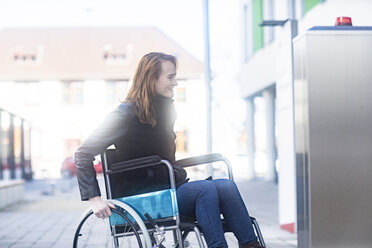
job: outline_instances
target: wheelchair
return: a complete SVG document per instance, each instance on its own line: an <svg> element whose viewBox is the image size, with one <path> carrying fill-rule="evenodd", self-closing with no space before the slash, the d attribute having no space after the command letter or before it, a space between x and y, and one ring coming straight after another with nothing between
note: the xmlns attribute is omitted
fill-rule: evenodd
<svg viewBox="0 0 372 248"><path fill-rule="evenodd" d="M106 219L98 219L89 208L83 215L75 233L73 244L73 248L84 247L123 247L158 248L170 247L175 248L206 247L203 235L198 224L195 220L182 220L178 212L176 193L176 186L173 167L169 161L162 159L158 156L152 156L120 162L119 163L115 149L108 149L101 155L103 170L103 174L108 202L114 204L115 208L111 209L112 215ZM118 194L114 189L124 182L116 181L123 173L134 172L144 168L154 167L157 166L162 166L167 169L169 177L169 185L165 188L159 188L154 191L137 194L131 192L124 194ZM229 179L233 180L233 176L231 166L228 160L219 154L210 154L179 160L174 163L184 168L204 164L211 164L220 161L226 165ZM251 217L252 224L261 246L266 246L257 221L254 217ZM225 221L221 219L225 233L230 231ZM187 236L191 232L196 234L192 237Z"/></svg>

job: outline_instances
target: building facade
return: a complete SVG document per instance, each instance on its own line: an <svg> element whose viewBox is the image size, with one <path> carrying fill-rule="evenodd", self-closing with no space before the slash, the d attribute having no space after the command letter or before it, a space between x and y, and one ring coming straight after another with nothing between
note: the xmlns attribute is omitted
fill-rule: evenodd
<svg viewBox="0 0 372 248"><path fill-rule="evenodd" d="M292 232L296 232L296 172L294 138L293 83L293 48L292 39L314 26L333 26L337 16L351 16L354 26L362 26L371 25L369 13L372 8L372 2L365 0L349 1L341 0L241 0L242 44L242 62L239 77L242 95L246 101L247 111L247 142L250 172L250 177L254 177L255 158L260 150L263 150L266 156L266 161L265 179L271 181L278 180L279 196L279 221L282 228ZM266 134L264 144L260 146L257 134L260 127L255 124L255 120L259 113L264 116L264 129Z"/></svg>
<svg viewBox="0 0 372 248"><path fill-rule="evenodd" d="M58 177L63 159L73 155L75 149L92 130L97 127L106 115L124 100L137 64L143 55L152 51L159 51L175 55L178 60L178 86L175 93L175 104L178 112L182 112L182 117L176 123L175 130L177 134L178 157L205 152L205 144L199 140L205 135L204 108L199 107L204 104L204 88L199 86L203 83L203 65L159 30L153 27L126 28L122 27L72 27L70 28L12 28L0 30L0 106L5 109L28 120L32 124L31 142L32 146L31 155L35 177ZM201 121L195 122L195 117ZM200 127L195 129L195 124Z"/></svg>

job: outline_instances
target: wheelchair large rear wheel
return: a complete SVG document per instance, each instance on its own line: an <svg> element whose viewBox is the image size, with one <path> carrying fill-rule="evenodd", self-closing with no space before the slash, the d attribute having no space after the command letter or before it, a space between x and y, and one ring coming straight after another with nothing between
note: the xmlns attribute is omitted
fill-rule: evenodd
<svg viewBox="0 0 372 248"><path fill-rule="evenodd" d="M133 219L128 212L119 208L117 209L111 209L113 216L109 218L103 219L97 218L92 211L87 212L79 224L75 234L73 246L74 248L89 247L103 248L104 247L115 247L138 248L147 247L140 235L141 231L138 226L133 221Z"/></svg>

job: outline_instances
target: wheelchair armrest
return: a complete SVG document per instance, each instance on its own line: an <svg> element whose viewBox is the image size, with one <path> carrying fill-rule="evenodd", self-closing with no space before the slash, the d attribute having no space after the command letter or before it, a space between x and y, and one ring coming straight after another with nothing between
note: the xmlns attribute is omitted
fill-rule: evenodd
<svg viewBox="0 0 372 248"><path fill-rule="evenodd" d="M129 160L128 160L112 164L111 163L109 170L105 173L110 174L111 174L130 170L142 168L156 165L161 164L161 160L162 160L159 156L155 155L154 156L150 156Z"/></svg>
<svg viewBox="0 0 372 248"><path fill-rule="evenodd" d="M188 158L175 161L174 165L178 165L182 167L188 167L201 164L213 163L214 162L221 161L223 160L223 156L221 154L217 153L211 153L213 154L209 154L193 157Z"/></svg>
<svg viewBox="0 0 372 248"><path fill-rule="evenodd" d="M224 162L227 167L228 175L229 179L233 180L233 175L231 166L228 160L220 154L218 153L211 153L213 154L208 154L179 160L175 161L174 164L183 167L188 167L198 165L206 164L220 161Z"/></svg>

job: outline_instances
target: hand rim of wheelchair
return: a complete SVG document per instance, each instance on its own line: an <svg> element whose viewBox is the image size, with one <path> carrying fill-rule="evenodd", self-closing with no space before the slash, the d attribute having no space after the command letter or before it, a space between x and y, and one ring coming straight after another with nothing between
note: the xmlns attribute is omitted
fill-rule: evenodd
<svg viewBox="0 0 372 248"><path fill-rule="evenodd" d="M134 235L136 235L138 243L140 244L140 247L147 248L151 248L152 244L148 230L140 216L128 205L123 202L121 202L117 200L107 200L107 202L109 202L129 213L132 216L136 223L136 226L138 226L139 231L134 231ZM80 231L86 220L92 215L94 215L92 209L88 208L82 216L77 229L74 236L73 247L76 248L78 247L78 240L80 236ZM111 211L116 213L128 221L132 227L134 227L131 221L124 215L122 210L118 209L111 209ZM139 236L139 232L143 235L144 239L144 243L143 245L141 240L138 240ZM93 216L93 217L98 218L98 217Z"/></svg>

